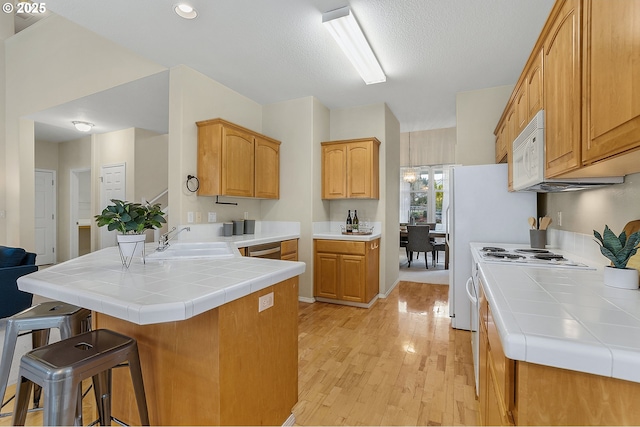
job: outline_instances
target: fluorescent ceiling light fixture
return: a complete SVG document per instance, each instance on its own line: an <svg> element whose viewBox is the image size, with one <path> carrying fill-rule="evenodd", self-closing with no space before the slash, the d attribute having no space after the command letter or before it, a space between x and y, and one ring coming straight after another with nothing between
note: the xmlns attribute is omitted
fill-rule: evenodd
<svg viewBox="0 0 640 427"><path fill-rule="evenodd" d="M188 19L193 19L197 17L197 12L193 7L189 5L184 3L180 3L180 4L175 5L174 10L176 14L183 18Z"/></svg>
<svg viewBox="0 0 640 427"><path fill-rule="evenodd" d="M344 7L323 13L323 23L366 83L367 84L381 83L386 81L386 77L363 33L349 7Z"/></svg>
<svg viewBox="0 0 640 427"><path fill-rule="evenodd" d="M88 122L80 121L72 121L73 124L78 131L84 132L88 132L93 128L94 124Z"/></svg>

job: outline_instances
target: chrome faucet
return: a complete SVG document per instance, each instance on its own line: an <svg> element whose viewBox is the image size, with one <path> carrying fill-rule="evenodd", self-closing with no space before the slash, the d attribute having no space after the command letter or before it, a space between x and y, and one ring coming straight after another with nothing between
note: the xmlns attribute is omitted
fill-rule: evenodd
<svg viewBox="0 0 640 427"><path fill-rule="evenodd" d="M172 229L160 236L159 245L157 249L157 251L162 251L166 249L169 245L169 241L174 239L175 238L182 232L186 230L186 231L190 231L190 227L184 227L181 229L171 237L168 236L177 229L174 226Z"/></svg>

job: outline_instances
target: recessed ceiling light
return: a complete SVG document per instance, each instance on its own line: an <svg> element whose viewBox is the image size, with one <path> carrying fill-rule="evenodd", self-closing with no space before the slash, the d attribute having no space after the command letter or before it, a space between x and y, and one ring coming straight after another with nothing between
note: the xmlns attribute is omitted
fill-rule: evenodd
<svg viewBox="0 0 640 427"><path fill-rule="evenodd" d="M88 122L80 121L72 121L72 123L78 131L84 132L88 132L93 128L94 124Z"/></svg>
<svg viewBox="0 0 640 427"><path fill-rule="evenodd" d="M184 3L180 3L180 4L175 5L174 10L176 14L183 18L188 19L193 19L197 17L197 12L193 7L189 5Z"/></svg>

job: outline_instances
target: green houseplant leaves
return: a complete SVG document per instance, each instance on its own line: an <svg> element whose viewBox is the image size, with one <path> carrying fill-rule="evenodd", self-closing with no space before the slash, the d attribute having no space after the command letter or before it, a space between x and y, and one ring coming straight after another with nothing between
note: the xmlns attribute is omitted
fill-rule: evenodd
<svg viewBox="0 0 640 427"><path fill-rule="evenodd" d="M150 205L146 205L113 199L111 199L112 204L104 208L101 214L95 216L98 227L107 226L109 231L116 230L123 234L141 234L146 230L160 228L166 222L161 209L160 204Z"/></svg>
<svg viewBox="0 0 640 427"><path fill-rule="evenodd" d="M632 256L636 254L640 245L640 232L636 232L630 235L628 239L624 231L617 237L605 224L605 229L602 235L595 230L593 230L596 241L600 246L600 250L603 255L612 261L615 268L626 268L627 263Z"/></svg>

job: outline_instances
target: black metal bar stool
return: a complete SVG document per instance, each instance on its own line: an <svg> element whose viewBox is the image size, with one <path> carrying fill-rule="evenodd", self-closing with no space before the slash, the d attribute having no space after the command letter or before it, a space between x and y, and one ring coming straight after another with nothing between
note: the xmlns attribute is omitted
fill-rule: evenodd
<svg viewBox="0 0 640 427"><path fill-rule="evenodd" d="M106 329L97 329L28 352L21 359L13 420L13 425L24 425L28 407L28 402L32 383L39 384L44 390L45 401L43 411L43 424L49 426L79 425L82 420L78 418L79 392L82 380L92 377L101 425L111 425L111 369L124 362L128 362L139 413L141 424L149 426L149 419L141 368L136 340Z"/></svg>
<svg viewBox="0 0 640 427"><path fill-rule="evenodd" d="M32 344L34 349L48 344L50 329L59 328L61 339L68 338L90 329L90 319L91 311L74 305L55 301L38 304L12 316L6 319L7 323L2 354L0 362L0 400L4 399L13 358L18 337L24 334L24 331L32 331ZM37 387L34 394L34 407L38 407L40 398L40 387ZM3 407L5 403L0 402Z"/></svg>

